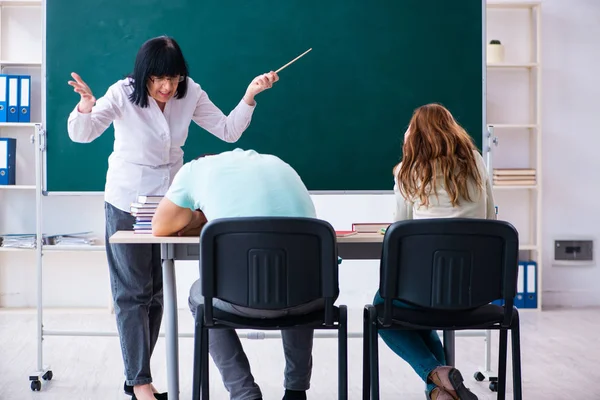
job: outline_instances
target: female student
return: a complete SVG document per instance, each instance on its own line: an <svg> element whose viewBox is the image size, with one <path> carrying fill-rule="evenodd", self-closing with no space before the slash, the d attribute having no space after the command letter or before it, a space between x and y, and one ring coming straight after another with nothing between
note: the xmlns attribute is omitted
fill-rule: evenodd
<svg viewBox="0 0 600 400"><path fill-rule="evenodd" d="M187 64L176 40L163 36L148 40L142 45L137 54L132 75L111 85L104 96L96 100L91 90L78 74L72 73L74 80L68 82L80 96L80 101L68 118L68 134L74 142L88 143L97 138L113 123L115 136L114 149L109 158L105 191L106 248L117 323L126 375L125 391L140 400L152 400L156 398L166 398L166 394L157 394L152 382L150 359L158 337L163 311L162 277L160 251L158 245L111 245L107 239L118 230L131 230L136 219L129 213L131 203L136 201L138 195L162 195L166 192L174 176L183 164L183 147L191 120L223 141L236 142L249 125L255 106L255 95L272 87L279 77L273 72L258 76L251 82L239 104L226 116L212 102L200 86L189 77ZM202 223L200 213L194 213L198 224Z"/></svg>
<svg viewBox="0 0 600 400"><path fill-rule="evenodd" d="M396 208L394 220L437 218L469 218L496 219L492 189L483 159L474 145L471 138L446 108L437 104L427 104L415 110L404 138L402 162L394 168ZM397 354L404 359L427 384L430 398L435 400L478 399L464 386L462 376L457 369L447 366L441 341L435 331L416 331L384 330L379 333L385 343ZM377 292L374 303L380 305L384 301ZM401 307L409 306L394 300L394 305Z"/></svg>

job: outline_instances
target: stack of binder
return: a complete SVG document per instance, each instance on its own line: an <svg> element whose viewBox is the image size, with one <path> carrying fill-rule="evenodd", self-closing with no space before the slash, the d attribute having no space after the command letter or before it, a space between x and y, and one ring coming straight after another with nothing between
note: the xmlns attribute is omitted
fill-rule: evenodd
<svg viewBox="0 0 600 400"><path fill-rule="evenodd" d="M30 113L31 83L31 75L10 75L0 74L0 123L27 123L31 122Z"/></svg>
<svg viewBox="0 0 600 400"><path fill-rule="evenodd" d="M134 233L141 234L151 234L152 232L151 222L159 203L163 196L153 195L139 195L137 201L137 202L132 203L130 209L132 216L136 217L136 221L133 226Z"/></svg>
<svg viewBox="0 0 600 400"><path fill-rule="evenodd" d="M532 186L536 184L536 169L511 168L509 169L494 169L493 176L493 184L500 186Z"/></svg>

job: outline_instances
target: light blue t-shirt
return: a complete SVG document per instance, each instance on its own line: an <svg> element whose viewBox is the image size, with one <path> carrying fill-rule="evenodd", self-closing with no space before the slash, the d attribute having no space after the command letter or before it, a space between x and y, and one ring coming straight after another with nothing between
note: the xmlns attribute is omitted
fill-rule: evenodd
<svg viewBox="0 0 600 400"><path fill-rule="evenodd" d="M235 150L201 158L185 164L176 175L165 197L180 207L202 210L208 221L219 218L265 216L298 217L316 218L315 208L307 189L299 176L293 168L276 156L265 154L260 154L253 150L234 149Z"/></svg>

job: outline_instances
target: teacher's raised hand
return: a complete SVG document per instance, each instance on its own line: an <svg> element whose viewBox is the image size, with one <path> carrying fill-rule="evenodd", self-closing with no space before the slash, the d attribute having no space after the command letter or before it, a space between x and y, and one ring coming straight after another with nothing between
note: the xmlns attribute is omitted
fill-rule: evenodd
<svg viewBox="0 0 600 400"><path fill-rule="evenodd" d="M266 90L271 88L275 82L279 80L278 74L272 71L271 72L260 75L253 79L248 87L244 96L244 101L249 105L254 105L255 103L254 97L258 94Z"/></svg>
<svg viewBox="0 0 600 400"><path fill-rule="evenodd" d="M92 93L91 89L89 87L81 78L77 73L73 72L71 75L75 81L68 81L68 84L74 88L74 91L80 94L80 101L78 107L79 112L83 113L87 113L91 112L96 100Z"/></svg>

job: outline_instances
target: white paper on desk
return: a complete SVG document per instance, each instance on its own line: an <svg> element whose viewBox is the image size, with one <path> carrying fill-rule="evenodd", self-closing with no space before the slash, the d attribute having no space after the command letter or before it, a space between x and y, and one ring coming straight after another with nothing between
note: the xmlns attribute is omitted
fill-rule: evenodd
<svg viewBox="0 0 600 400"><path fill-rule="evenodd" d="M0 169L4 169L8 168L8 141L0 141Z"/></svg>

